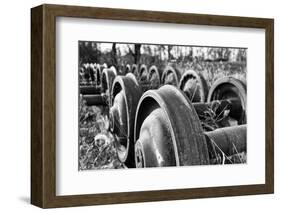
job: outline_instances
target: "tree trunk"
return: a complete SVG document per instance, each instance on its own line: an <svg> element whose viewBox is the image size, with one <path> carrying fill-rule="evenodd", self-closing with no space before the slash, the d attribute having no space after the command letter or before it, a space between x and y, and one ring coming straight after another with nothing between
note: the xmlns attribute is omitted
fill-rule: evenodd
<svg viewBox="0 0 281 213"><path fill-rule="evenodd" d="M140 59L141 51L140 53L141 44L135 44L134 59L134 63L137 64L139 63Z"/></svg>
<svg viewBox="0 0 281 213"><path fill-rule="evenodd" d="M112 57L112 61L113 67L114 65L117 69L118 65L117 67L118 63L117 60L117 56L116 43L113 43L112 46L112 52L111 53Z"/></svg>

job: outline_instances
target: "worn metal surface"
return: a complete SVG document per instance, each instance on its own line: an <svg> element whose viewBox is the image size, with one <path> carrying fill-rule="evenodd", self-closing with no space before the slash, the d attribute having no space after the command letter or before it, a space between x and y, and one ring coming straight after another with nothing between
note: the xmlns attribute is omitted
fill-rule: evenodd
<svg viewBox="0 0 281 213"><path fill-rule="evenodd" d="M101 87L99 86L79 86L79 93L85 95L87 95L92 94L92 95L96 94L100 94L101 92Z"/></svg>
<svg viewBox="0 0 281 213"><path fill-rule="evenodd" d="M100 105L106 106L107 104L106 100L105 100L104 96L100 95L83 95L83 99L85 100L87 105L89 106Z"/></svg>
<svg viewBox="0 0 281 213"><path fill-rule="evenodd" d="M107 69L107 64L105 63L101 65L99 64L97 64L97 68L96 77L97 78L96 83L97 85L101 85L102 77L102 73L104 69Z"/></svg>
<svg viewBox="0 0 281 213"><path fill-rule="evenodd" d="M165 112L160 108L155 108L146 118L143 122L140 131L140 135L135 145L135 159L137 167L157 167L172 166L176 166L176 159L171 132L169 128L169 124L165 116Z"/></svg>
<svg viewBox="0 0 281 213"><path fill-rule="evenodd" d="M130 78L138 85L139 85L139 83L136 77L133 73L127 73L126 76Z"/></svg>
<svg viewBox="0 0 281 213"><path fill-rule="evenodd" d="M137 104L140 98L142 93L140 88L133 79L127 76L117 76L113 83L111 95L113 104L110 109L111 119L111 124L112 130L116 137L116 142L117 154L120 161L125 163L127 167L135 167L134 154L134 124Z"/></svg>
<svg viewBox="0 0 281 213"><path fill-rule="evenodd" d="M238 126L221 128L210 132L205 132L204 135L205 135L208 146L210 158L215 158L217 152L218 153L222 153L226 156L230 156L238 154L238 153L247 152L247 126L245 125L240 125Z"/></svg>
<svg viewBox="0 0 281 213"><path fill-rule="evenodd" d="M137 64L133 64L131 68L131 72L136 76L137 79L139 75L138 69L138 65Z"/></svg>
<svg viewBox="0 0 281 213"><path fill-rule="evenodd" d="M186 70L183 74L181 78L179 83L179 87L187 96L191 101L192 102L200 102L202 103L206 101L208 94L209 87L205 79L200 73L196 72L193 70Z"/></svg>
<svg viewBox="0 0 281 213"><path fill-rule="evenodd" d="M225 77L218 80L214 83L210 89L209 94L207 100L207 102L211 102L215 100L234 99L239 100L241 108L236 110L232 110L229 115L229 118L237 121L237 124L246 124L247 100L246 84L242 81L232 77Z"/></svg>
<svg viewBox="0 0 281 213"><path fill-rule="evenodd" d="M106 100L109 106L113 105L112 104L111 99L112 99L111 94L112 85L115 78L117 74L116 69L114 67L110 67L103 70L101 80L101 93L104 94Z"/></svg>
<svg viewBox="0 0 281 213"><path fill-rule="evenodd" d="M141 98L137 108L135 124L135 132L134 137L136 142L136 147L135 151L136 155L136 166L144 167L167 166L198 165L209 164L209 156L205 139L199 119L192 104L184 94L180 90L173 86L169 85L165 85L156 90L148 90Z"/></svg>
<svg viewBox="0 0 281 213"><path fill-rule="evenodd" d="M161 83L161 73L157 68L156 66L151 66L149 70L146 69L148 68L144 65L142 65L140 69L139 77L138 78L132 73L128 73L125 75L133 79L141 88L143 92L144 92L150 89L158 89Z"/></svg>
<svg viewBox="0 0 281 213"><path fill-rule="evenodd" d="M131 73L131 65L129 64L127 64L125 68L125 73L128 74L126 73Z"/></svg>
<svg viewBox="0 0 281 213"><path fill-rule="evenodd" d="M148 80L150 83L150 88L153 89L158 89L160 87L161 83L162 70L158 68L154 65L150 67L148 73Z"/></svg>
<svg viewBox="0 0 281 213"><path fill-rule="evenodd" d="M166 84L172 85L177 87L179 84L180 79L181 77L181 73L178 69L174 68L171 66L166 66L166 68L164 70L161 81L163 85Z"/></svg>
<svg viewBox="0 0 281 213"><path fill-rule="evenodd" d="M138 80L140 83L147 83L148 81L148 70L146 65L144 64L143 63L140 67L139 71Z"/></svg>

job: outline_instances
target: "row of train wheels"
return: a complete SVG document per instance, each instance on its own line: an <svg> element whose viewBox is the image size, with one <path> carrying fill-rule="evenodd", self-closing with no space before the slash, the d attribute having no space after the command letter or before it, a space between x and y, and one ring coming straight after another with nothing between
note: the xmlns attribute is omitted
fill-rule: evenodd
<svg viewBox="0 0 281 213"><path fill-rule="evenodd" d="M234 157L246 152L246 84L242 81L232 77L224 77L209 85L200 73L193 70L187 70L183 72L171 66L167 66L163 71L152 65L148 70L147 65L127 65L125 75L120 75L116 68L96 64L91 66L93 84L89 86L80 85L80 91L88 105L105 105L109 107L108 113L110 122L109 129L116 138L115 144L119 160L128 167L150 167L196 165L218 164L222 162L232 163Z"/></svg>

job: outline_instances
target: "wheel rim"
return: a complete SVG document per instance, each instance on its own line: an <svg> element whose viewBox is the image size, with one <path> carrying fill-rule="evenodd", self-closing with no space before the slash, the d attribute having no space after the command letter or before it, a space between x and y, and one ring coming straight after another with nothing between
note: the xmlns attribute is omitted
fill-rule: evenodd
<svg viewBox="0 0 281 213"><path fill-rule="evenodd" d="M134 143L133 139L134 133L134 127L135 115L137 104L141 96L141 91L139 87L134 80L127 76L117 76L113 82L112 93L112 103L114 103L110 109L110 123L112 132L115 134L117 140L115 144L117 152L118 159L129 167L135 167L134 156ZM122 121L122 125L119 125L118 119Z"/></svg>
<svg viewBox="0 0 281 213"><path fill-rule="evenodd" d="M147 67L144 63L143 65L141 65L139 73L139 82L142 83L147 83L148 81L148 72Z"/></svg>
<svg viewBox="0 0 281 213"><path fill-rule="evenodd" d="M131 66L128 64L127 63L125 70L125 72L126 74L131 72Z"/></svg>
<svg viewBox="0 0 281 213"><path fill-rule="evenodd" d="M138 74L138 65L134 64L132 66L131 72L132 70L132 72L136 77L137 79L139 75Z"/></svg>
<svg viewBox="0 0 281 213"><path fill-rule="evenodd" d="M224 124L224 126L227 125L232 126L234 125L246 124L246 112L247 102L246 85L243 81L236 79L232 77L225 77L216 81L210 89L207 101L211 102L215 100L222 100L227 99L238 100L240 105L239 109L237 109L230 111L229 117L232 121L228 124ZM233 121L233 119L237 121L237 124Z"/></svg>
<svg viewBox="0 0 281 213"><path fill-rule="evenodd" d="M104 64L99 66L99 72L97 74L97 79L99 83L97 84L100 85L101 85L102 79L102 74L105 69L107 69L107 65L105 62Z"/></svg>
<svg viewBox="0 0 281 213"><path fill-rule="evenodd" d="M161 83L161 76L159 71L157 67L154 65L155 66L151 66L148 73L148 81L149 81L151 85L151 89L155 89L159 88L159 87Z"/></svg>
<svg viewBox="0 0 281 213"><path fill-rule="evenodd" d="M208 86L206 81L203 76L199 73L198 73L193 70L189 70L185 71L181 78L179 85L179 88L188 96L192 103L193 102L202 102L202 103L206 101L208 93Z"/></svg>
<svg viewBox="0 0 281 213"><path fill-rule="evenodd" d="M172 85L177 87L179 83L180 75L181 75L179 70L177 69L172 68L174 67L168 66L167 66L164 71L163 74L162 78L162 82L163 84L167 84Z"/></svg>
<svg viewBox="0 0 281 213"><path fill-rule="evenodd" d="M106 100L108 105L111 106L112 102L111 101L111 91L114 79L115 79L116 75L116 71L114 67L110 67L109 69L105 68L102 73L101 82L101 93L104 94Z"/></svg>
<svg viewBox="0 0 281 213"><path fill-rule="evenodd" d="M98 63L97 65L96 68L96 85L100 85L101 79L102 68L101 67Z"/></svg>
<svg viewBox="0 0 281 213"><path fill-rule="evenodd" d="M88 69L92 82L95 86L96 82L97 79L96 78L96 71L97 73L95 64L90 63L87 69Z"/></svg>
<svg viewBox="0 0 281 213"><path fill-rule="evenodd" d="M133 73L127 73L126 75L127 77L132 79L135 83L135 84L139 85L139 84L136 77Z"/></svg>

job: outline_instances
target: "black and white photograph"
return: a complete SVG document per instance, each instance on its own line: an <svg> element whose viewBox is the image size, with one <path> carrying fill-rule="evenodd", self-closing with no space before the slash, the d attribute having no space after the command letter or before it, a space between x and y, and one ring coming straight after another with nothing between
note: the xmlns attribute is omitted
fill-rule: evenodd
<svg viewBox="0 0 281 213"><path fill-rule="evenodd" d="M246 80L247 70L247 48L182 45L103 42L89 41L78 41L79 66L78 68L79 80L79 137L78 142L79 170L118 169L156 167L188 166L242 164L247 164L247 122L246 118L247 98Z"/></svg>

